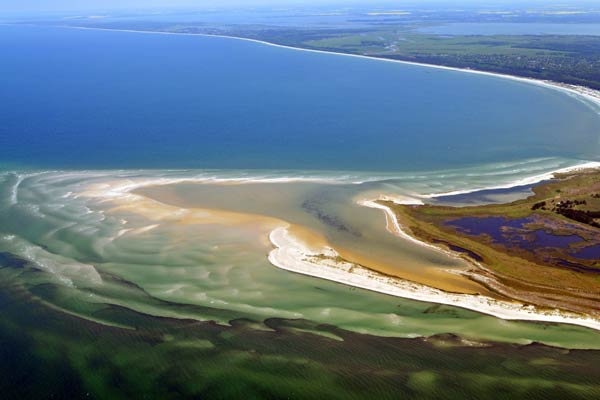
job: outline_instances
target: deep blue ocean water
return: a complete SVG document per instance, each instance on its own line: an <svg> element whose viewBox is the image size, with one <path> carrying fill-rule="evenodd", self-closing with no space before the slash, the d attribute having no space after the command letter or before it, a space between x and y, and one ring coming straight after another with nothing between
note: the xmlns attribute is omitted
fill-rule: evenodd
<svg viewBox="0 0 600 400"><path fill-rule="evenodd" d="M599 159L600 116L586 104L558 91L501 78L334 55L285 49L233 39L17 26L1 26L0 31L0 80L0 164L40 168L237 168L391 171L433 169L539 157Z"/></svg>

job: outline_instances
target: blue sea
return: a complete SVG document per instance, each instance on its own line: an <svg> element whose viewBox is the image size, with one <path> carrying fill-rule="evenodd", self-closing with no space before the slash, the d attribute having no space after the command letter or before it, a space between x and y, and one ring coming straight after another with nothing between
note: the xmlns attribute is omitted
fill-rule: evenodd
<svg viewBox="0 0 600 400"><path fill-rule="evenodd" d="M390 171L428 170L543 157L563 157L571 159L598 159L600 154L598 110L565 93L531 84L495 77L337 55L312 53L226 38L183 36L2 25L0 29L0 48L2 52L0 96L0 163L6 166L79 169L114 168L207 168Z"/></svg>

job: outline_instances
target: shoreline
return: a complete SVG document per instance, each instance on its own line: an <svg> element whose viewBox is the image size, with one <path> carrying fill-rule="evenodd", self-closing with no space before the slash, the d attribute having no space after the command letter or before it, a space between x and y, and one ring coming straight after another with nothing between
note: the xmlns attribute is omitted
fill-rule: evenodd
<svg viewBox="0 0 600 400"><path fill-rule="evenodd" d="M100 171L84 170L79 172L65 171L66 174L77 177L88 177L94 179L108 178L108 182L104 181L94 188L97 193L102 192L102 197L109 198L132 193L139 189L152 186L165 186L185 183L210 185L237 184L241 185L259 183L275 184L296 183L319 183L335 185L356 185L364 183L353 179L347 180L347 172L339 171L344 177L321 177L317 175L311 176L297 176L269 177L262 174L255 176L220 176L216 173L211 175L203 175L202 170L178 171L176 175L164 176L156 176L151 173L174 172L167 170L134 170L130 176L122 176L114 177L114 173L121 174L124 170L104 170ZM517 179L501 185L480 187L471 189L426 194L416 193L410 195L386 195L382 194L377 197L364 197L356 202L361 205L376 208L383 207L374 202L379 200L390 201L400 204L423 204L423 199L472 193L480 191L499 189L507 189L520 186L539 183L545 180L552 179L555 174L567 173L585 169L600 168L600 162L594 161L590 161L549 171L545 173ZM60 172L59 170L17 173L17 181L46 172ZM93 187L99 183L92 183Z"/></svg>
<svg viewBox="0 0 600 400"><path fill-rule="evenodd" d="M185 33L127 29L117 29L77 26L59 25L55 27L73 29L103 31L125 32L130 33L153 34L190 36L213 37L244 41L281 48L299 51L304 51L313 53L352 57L371 60L417 66L442 70L475 74L503 78L544 87L576 95L580 101L586 100L591 102L599 108L596 110L600 115L600 91L588 87L553 81L530 78L468 68L449 67L441 65L399 60L381 57L324 50L306 48L280 44L269 42L264 40L217 34L195 33Z"/></svg>
<svg viewBox="0 0 600 400"><path fill-rule="evenodd" d="M568 167L561 168L545 173L519 179L506 184L470 189L460 190L422 195L420 195L420 198L427 199L440 197L451 196L474 193L481 191L504 189L509 189L521 186L532 185L540 183L547 180L553 179L556 174L560 174L574 172L586 169L595 169L600 168L600 161L586 161L586 162Z"/></svg>
<svg viewBox="0 0 600 400"><path fill-rule="evenodd" d="M561 323L581 326L600 331L600 320L572 312L557 310L544 310L530 304L526 304L519 301L504 301L481 295L461 294L451 293L422 284L391 276L346 262L341 265L335 262L326 263L327 259L319 258L297 240L290 238L289 232L285 232L280 228L271 232L270 239L275 248L269 255L269 261L278 268L351 286L413 300L455 306L506 320L516 320ZM392 209L377 202L379 200L386 200L401 204L419 204L419 199L396 200L383 196L376 199L356 201L359 205L383 211L386 219L386 229L394 235L418 245L455 258L465 259L457 253L421 240L413 236L404 229ZM559 169L551 172L520 180L518 184L511 186L520 186L525 179L532 184L553 178L557 174L593 168L600 168L600 162L590 162ZM326 248L323 254L331 253L331 257L334 261L338 255L332 248ZM480 264L474 260L468 260L474 267ZM474 189L460 193L476 192L484 189ZM448 194L430 195L434 197Z"/></svg>
<svg viewBox="0 0 600 400"><path fill-rule="evenodd" d="M284 270L331 281L354 287L412 300L453 306L488 315L505 320L531 321L568 324L580 326L600 331L600 320L569 312L557 310L541 310L532 305L516 302L500 301L487 296L451 293L406 280L385 275L348 262L340 262L336 260L337 254L332 248L324 248L320 254L312 251L295 238L291 236L286 228L280 227L271 231L269 238L274 247L268 256L269 261L276 267Z"/></svg>
<svg viewBox="0 0 600 400"><path fill-rule="evenodd" d="M10 170L0 170L0 175L9 174L16 174L17 178L21 179L42 174L59 172L76 177L107 178L113 182L115 173L122 183L117 187L112 188L121 194L145 187L169 185L184 183L210 184L246 184L263 183L267 184L292 183L317 183L337 185L358 185L392 179L402 179L402 173L378 171L370 178L364 175L369 171L333 171L285 170L286 175L280 176L269 176L267 172L278 171L282 170L263 171L233 170L193 169L186 170L154 169L140 169L128 170L120 169L78 170L52 169ZM540 174L531 175L523 174L525 177L507 181L503 184L477 187L441 192L419 193L414 191L409 194L382 194L377 197L364 197L356 202L384 200L401 204L411 204L420 205L424 204L423 199L466 194L489 190L509 189L521 186L536 184L553 178L555 174L567 173L585 169L600 168L600 161L582 161L577 164L550 170ZM432 170L428 171L413 172L422 174L443 172L447 170ZM293 173L301 173L295 177ZM452 170L457 173L462 170ZM567 160L574 162L579 160Z"/></svg>

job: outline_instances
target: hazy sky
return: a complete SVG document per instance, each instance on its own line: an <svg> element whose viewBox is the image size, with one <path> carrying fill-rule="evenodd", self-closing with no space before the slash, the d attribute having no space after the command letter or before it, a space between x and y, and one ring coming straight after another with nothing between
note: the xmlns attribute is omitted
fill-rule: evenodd
<svg viewBox="0 0 600 400"><path fill-rule="evenodd" d="M356 3L356 1L348 0L0 0L0 10L5 11L54 11L77 10L93 10L98 9L103 10L133 8L141 8L145 9L152 8L182 7L186 6L203 7L250 6L268 5L279 6L284 6L294 4L327 4ZM387 3L389 0L382 0ZM366 0L365 3L370 2Z"/></svg>
<svg viewBox="0 0 600 400"><path fill-rule="evenodd" d="M527 3L539 5L557 3L559 0L529 0L525 1L519 0L0 0L0 12L43 12L107 10L116 9L142 9L180 7L229 7L233 6L240 7L265 6L282 7L296 5L358 5L392 5L399 8L409 5L414 5L422 3L431 5L437 3L456 6L463 4L488 6L492 5L523 4ZM563 0L562 4L582 3L597 4L598 0Z"/></svg>

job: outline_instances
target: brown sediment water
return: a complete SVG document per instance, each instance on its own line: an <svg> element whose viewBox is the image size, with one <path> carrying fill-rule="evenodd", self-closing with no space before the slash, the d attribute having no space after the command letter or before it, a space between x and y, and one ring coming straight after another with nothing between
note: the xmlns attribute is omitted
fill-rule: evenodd
<svg viewBox="0 0 600 400"><path fill-rule="evenodd" d="M498 296L478 283L471 280L462 275L447 269L429 265L425 262L409 260L394 264L379 261L375 258L368 258L344 248L334 248L343 258L362 265L368 268L384 274L399 277L449 292L467 294L481 294L493 297ZM412 272L416 270L420 271L418 273Z"/></svg>
<svg viewBox="0 0 600 400"><path fill-rule="evenodd" d="M300 225L291 225L288 229L291 234L305 244L309 248L312 250L318 250L327 247L331 246L325 237L321 234L317 232Z"/></svg>
<svg viewBox="0 0 600 400"><path fill-rule="evenodd" d="M352 189L341 185L290 182L280 183L184 183L140 188L134 192L146 203L152 203L152 207L141 208L131 204L126 205L130 211L144 210L152 220L154 210L163 217L166 209L180 214L180 221L185 223L254 224L256 228L255 233L264 237L268 242L268 231L276 227L288 225L291 233L312 249L331 247L346 260L385 274L409 280L449 292L493 295L484 287L459 273L469 268L466 262L398 238L386 230L384 217L379 210L371 210L356 204L352 199Z"/></svg>
<svg viewBox="0 0 600 400"><path fill-rule="evenodd" d="M167 189L164 196L159 196L160 200L150 196L138 195L132 197L112 199L116 205L109 210L113 212L131 212L142 216L152 221L159 221L176 223L181 224L216 224L229 226L251 224L269 229L273 229L287 224L282 220L265 215L206 207L196 206L187 206L183 207L176 204L177 196L171 193Z"/></svg>

